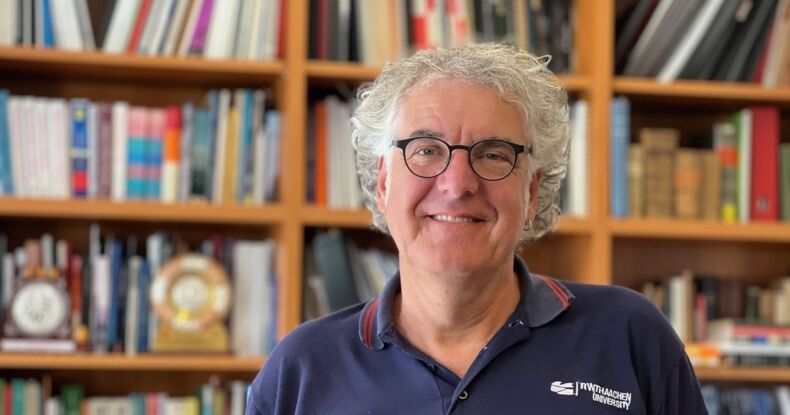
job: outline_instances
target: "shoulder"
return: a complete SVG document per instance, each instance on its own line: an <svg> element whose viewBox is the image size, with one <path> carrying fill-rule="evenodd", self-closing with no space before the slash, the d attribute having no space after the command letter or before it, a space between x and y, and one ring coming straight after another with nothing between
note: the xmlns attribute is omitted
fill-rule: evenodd
<svg viewBox="0 0 790 415"><path fill-rule="evenodd" d="M667 320L658 308L643 295L631 289L614 285L597 285L568 282L563 282L573 294L575 298L570 309L576 308L579 312L592 313L604 318L613 319L622 323L633 321L640 322L642 326L646 323L664 325L668 324Z"/></svg>
<svg viewBox="0 0 790 415"><path fill-rule="evenodd" d="M335 372L364 347L357 333L359 316L364 304L358 304L319 319L307 322L296 328L277 344L253 382L250 393L250 404L258 407L258 413L293 413L296 408L289 406L297 402L303 393L302 387L307 383L324 382L326 377Z"/></svg>

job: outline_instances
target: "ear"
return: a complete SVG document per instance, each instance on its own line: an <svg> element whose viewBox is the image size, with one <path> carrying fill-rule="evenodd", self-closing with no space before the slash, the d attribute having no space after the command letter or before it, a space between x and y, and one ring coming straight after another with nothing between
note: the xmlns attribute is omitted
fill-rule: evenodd
<svg viewBox="0 0 790 415"><path fill-rule="evenodd" d="M539 197L539 193L540 185L542 178L542 170L536 170L532 177L529 188L529 199L528 214L527 219L531 221L535 219L537 213Z"/></svg>
<svg viewBox="0 0 790 415"><path fill-rule="evenodd" d="M388 173L385 161L384 156L380 156L378 159L378 172L376 190L376 200L379 211L385 212L386 203L387 185L387 173Z"/></svg>

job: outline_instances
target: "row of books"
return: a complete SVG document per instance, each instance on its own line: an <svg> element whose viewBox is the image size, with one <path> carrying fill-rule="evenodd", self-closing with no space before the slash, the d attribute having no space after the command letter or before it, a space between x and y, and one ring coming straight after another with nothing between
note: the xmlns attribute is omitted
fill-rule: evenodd
<svg viewBox="0 0 790 415"><path fill-rule="evenodd" d="M759 388L747 388L727 386L722 386L711 384L705 384L700 387L707 410L710 415L740 414L763 415L790 415L790 386L783 385L772 388L765 387Z"/></svg>
<svg viewBox="0 0 790 415"><path fill-rule="evenodd" d="M630 12L623 15L616 34L615 63L617 72L630 76L654 77L665 83L676 79L694 79L753 82L769 87L790 84L790 0L706 0L678 2L670 0L639 0L634 2Z"/></svg>
<svg viewBox="0 0 790 415"><path fill-rule="evenodd" d="M266 93L262 90L240 89L234 90L211 90L207 95L207 107L197 107L191 102L163 108L135 106L125 102L94 102L84 99L42 98L10 95L7 90L0 90L0 194L26 197L69 198L107 198L115 201L134 200L154 200L168 202L199 200L217 203L261 203L274 200L279 167L280 117L276 110L266 110Z"/></svg>
<svg viewBox="0 0 790 415"><path fill-rule="evenodd" d="M748 285L737 278L727 278L714 275L695 275L690 269L661 281L645 283L642 288L643 294L661 309L675 328L683 342L703 342L710 339L710 321L722 319L740 319L762 322L779 326L790 325L790 277L779 278L768 286Z"/></svg>
<svg viewBox="0 0 790 415"><path fill-rule="evenodd" d="M744 223L755 220L766 221L790 221L790 143L780 143L780 109L770 106L753 106L745 108L714 124L709 134L702 137L681 137L680 131L672 128L643 128L636 132L637 142L631 143L630 103L626 97L616 97L612 103L612 124L610 140L610 207L612 217L667 217L718 220L728 223ZM680 147L681 141L687 141L696 147Z"/></svg>
<svg viewBox="0 0 790 415"><path fill-rule="evenodd" d="M362 62L369 65L380 65L407 55L416 50L440 47L448 48L461 46L469 42L504 42L539 55L552 55L549 67L556 72L571 72L575 66L573 55L573 2L568 0L549 1L447 0L393 0L372 2L359 0L310 0L309 33L309 58Z"/></svg>
<svg viewBox="0 0 790 415"><path fill-rule="evenodd" d="M99 50L110 53L126 53L150 56L194 56L222 59L230 58L256 60L273 59L283 55L284 2L277 0L226 0L222 2L211 0L119 0L107 1L85 0L10 0L0 2L0 45L19 45L70 50Z"/></svg>
<svg viewBox="0 0 790 415"><path fill-rule="evenodd" d="M18 351L69 352L80 350L96 353L122 352L128 355L150 352L156 339L159 322L152 308L150 297L152 282L163 265L176 256L188 252L197 252L215 259L225 270L231 280L232 292L229 326L230 352L242 356L263 356L272 349L276 340L276 278L274 268L274 241L237 240L216 236L192 245L177 236L156 232L145 237L144 249L138 249L138 239L134 234L123 238L102 234L99 225L93 224L89 231L89 253L75 253L71 241L53 239L51 234L25 241L23 246L12 248L4 235L0 235L0 254L3 264L0 280L1 308L8 317L13 293L24 277L36 278L38 266L42 270L55 270L65 281L70 307L66 335L49 335L50 339L22 338L7 331L0 344L3 351Z"/></svg>
<svg viewBox="0 0 790 415"><path fill-rule="evenodd" d="M306 320L314 319L357 303L369 300L381 292L387 280L397 272L397 256L375 248L361 249L350 239L343 236L338 229L317 232L305 252L304 316Z"/></svg>
<svg viewBox="0 0 790 415"><path fill-rule="evenodd" d="M317 205L335 208L357 208L363 205L362 194L356 172L355 152L352 146L350 118L356 105L356 100L346 100L334 95L330 95L315 101L310 107L308 113L307 172L307 200Z"/></svg>
<svg viewBox="0 0 790 415"><path fill-rule="evenodd" d="M220 385L216 378L211 378L209 382L199 387L193 396L171 396L163 392L137 392L124 396L86 396L85 388L78 384L64 384L59 389L59 395L53 395L43 386L41 381L31 378L22 378L0 379L0 413L10 414L77 415L123 414L136 415L242 415L245 411L248 383L240 380L231 381L224 385Z"/></svg>

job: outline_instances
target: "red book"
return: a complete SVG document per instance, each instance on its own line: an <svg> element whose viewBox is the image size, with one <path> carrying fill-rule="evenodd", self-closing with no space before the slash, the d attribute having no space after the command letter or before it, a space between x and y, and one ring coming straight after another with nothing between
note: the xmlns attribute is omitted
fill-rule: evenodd
<svg viewBox="0 0 790 415"><path fill-rule="evenodd" d="M419 50L428 48L428 25L427 10L429 6L428 2L431 0L419 0L414 3L414 7L411 12L412 26L413 24L412 33L412 41L415 47Z"/></svg>
<svg viewBox="0 0 790 415"><path fill-rule="evenodd" d="M129 42L127 49L128 53L136 53L148 15L151 6L152 0L142 0L139 10Z"/></svg>
<svg viewBox="0 0 790 415"><path fill-rule="evenodd" d="M749 108L752 112L752 149L750 211L752 220L765 220L774 221L778 220L778 157L779 135L779 108L770 106L754 106Z"/></svg>
<svg viewBox="0 0 790 415"><path fill-rule="evenodd" d="M278 28L277 37L277 57L282 59L285 55L285 41L287 26L287 16L285 10L285 6L284 1L280 0L276 0L280 2L279 9Z"/></svg>
<svg viewBox="0 0 790 415"><path fill-rule="evenodd" d="M317 29L316 33L317 37L317 59L328 59L329 40L329 36L327 32L328 16L329 16L328 11L329 4L328 0L318 0Z"/></svg>

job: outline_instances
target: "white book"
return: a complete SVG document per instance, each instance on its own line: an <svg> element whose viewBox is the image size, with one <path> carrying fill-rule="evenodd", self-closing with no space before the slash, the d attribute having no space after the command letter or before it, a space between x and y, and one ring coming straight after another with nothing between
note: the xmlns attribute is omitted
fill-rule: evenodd
<svg viewBox="0 0 790 415"><path fill-rule="evenodd" d="M231 308L230 342L232 352L238 356L250 356L249 345L250 333L246 330L247 326L247 320L253 317L249 316L251 279L254 277L249 274L254 270L249 269L248 259L251 255L252 246L250 241L237 241L232 247L233 273L232 278L233 284L232 288L234 292Z"/></svg>
<svg viewBox="0 0 790 415"><path fill-rule="evenodd" d="M280 2L276 1L264 2L261 26L259 34L259 46L256 55L256 59L263 60L272 59L276 57L278 39L277 38L280 8Z"/></svg>
<svg viewBox="0 0 790 415"><path fill-rule="evenodd" d="M18 25L17 15L18 5L18 1L14 0L5 0L0 2L0 46L14 46L16 43L16 37Z"/></svg>
<svg viewBox="0 0 790 415"><path fill-rule="evenodd" d="M99 157L98 138L98 110L95 103L89 102L88 107L86 120L87 124L88 162L87 167L87 198L96 198L98 194L98 161Z"/></svg>
<svg viewBox="0 0 790 415"><path fill-rule="evenodd" d="M44 415L60 415L62 411L59 397L48 397L45 402L44 407Z"/></svg>
<svg viewBox="0 0 790 415"><path fill-rule="evenodd" d="M624 72L625 74L635 73L637 65L644 60L645 53L649 53L648 47L656 33L658 28L672 5L673 0L661 0L655 8L632 50L628 58Z"/></svg>
<svg viewBox="0 0 790 415"><path fill-rule="evenodd" d="M11 158L10 158L13 175L14 192L17 197L25 197L26 191L27 180L23 180L24 175L23 162L22 135L21 98L14 96L9 96L7 103L8 119L9 126Z"/></svg>
<svg viewBox="0 0 790 415"><path fill-rule="evenodd" d="M231 57L235 30L236 30L235 24L238 16L239 8L239 0L226 0L222 3L222 7L215 7L213 11L204 53L204 57L212 59L223 59Z"/></svg>
<svg viewBox="0 0 790 415"><path fill-rule="evenodd" d="M669 82L674 81L683 69L709 28L725 0L706 0L706 1L678 45L675 47L673 52L656 77L659 82Z"/></svg>
<svg viewBox="0 0 790 415"><path fill-rule="evenodd" d="M256 59L256 52L258 49L258 45L261 41L260 36L257 35L261 32L261 25L263 24L262 17L264 4L264 0L251 0L253 7L251 13L252 15L252 19L247 38L250 40L247 43L247 49L242 51L243 58L248 59Z"/></svg>
<svg viewBox="0 0 790 415"><path fill-rule="evenodd" d="M33 22L34 18L33 13L33 0L21 0L21 37L21 45L28 46L33 46L33 31L34 33Z"/></svg>
<svg viewBox="0 0 790 415"><path fill-rule="evenodd" d="M373 33L372 28L373 22L371 12L374 2L368 2L363 1L355 3L355 13L357 50L360 55L360 61L367 65L374 65L372 57L373 53Z"/></svg>
<svg viewBox="0 0 790 415"><path fill-rule="evenodd" d="M750 220L750 195L751 191L750 187L752 166L751 167L752 147L752 115L750 109L746 108L739 111L738 116L741 120L740 126L737 130L737 141L738 154L737 169L737 203L738 219L740 223L748 223Z"/></svg>
<svg viewBox="0 0 790 415"><path fill-rule="evenodd" d="M5 352L40 353L72 353L76 351L76 345L74 341L70 339L48 339L26 338L5 338L0 340L0 351Z"/></svg>
<svg viewBox="0 0 790 415"><path fill-rule="evenodd" d="M230 390L230 415L244 415L244 408L246 399L246 390L247 386L245 382L236 380L230 382L229 386Z"/></svg>
<svg viewBox="0 0 790 415"><path fill-rule="evenodd" d="M240 0L240 12L238 13L237 28L235 35L234 45L230 55L240 60L246 58L252 38L252 32L251 30L253 22L255 19L254 12L256 5L256 0Z"/></svg>
<svg viewBox="0 0 790 415"><path fill-rule="evenodd" d="M89 10L87 4L87 0L74 0L74 4L78 20L78 24L80 31L82 44L84 50L95 50L96 47L94 34L90 19Z"/></svg>
<svg viewBox="0 0 790 415"><path fill-rule="evenodd" d="M43 0L34 0L33 14L34 12L33 19L34 43L36 47L41 48L45 47L44 36L44 25Z"/></svg>
<svg viewBox="0 0 790 415"><path fill-rule="evenodd" d="M269 347L273 339L269 339L272 329L273 317L271 312L272 306L270 301L272 288L270 283L274 266L274 251L275 245L273 240L267 240L262 242L258 242L252 247L251 257L247 259L249 266L253 272L251 281L249 294L252 298L247 316L254 316L247 319L249 333L251 338L248 352L252 356L264 356L270 351Z"/></svg>
<svg viewBox="0 0 790 415"><path fill-rule="evenodd" d="M187 19L181 33L176 53L180 57L185 57L188 55L191 42L198 20L199 15L205 0L191 0L190 6Z"/></svg>
<svg viewBox="0 0 790 415"><path fill-rule="evenodd" d="M213 203L221 203L224 189L224 176L228 121L228 113L230 105L230 90L226 89L222 89L219 93L219 100L217 119L217 126L214 144L214 154L212 196Z"/></svg>
<svg viewBox="0 0 790 415"><path fill-rule="evenodd" d="M692 314L693 282L693 274L689 271L683 271L681 274L671 277L669 281L669 290L670 312L669 319L671 324L682 342L686 343L692 340L691 314Z"/></svg>
<svg viewBox="0 0 790 415"><path fill-rule="evenodd" d="M588 109L587 102L583 100L578 100L572 104L570 158L567 183L568 187L568 214L573 216L584 217L588 215L588 188L587 184L588 172L588 136L587 132L588 118Z"/></svg>
<svg viewBox="0 0 790 415"><path fill-rule="evenodd" d="M49 118L48 122L49 130L49 139L52 184L53 190L52 196L59 198L70 198L71 180L70 156L71 138L71 129L69 113L69 106L67 101L63 99L53 99L49 101Z"/></svg>
<svg viewBox="0 0 790 415"><path fill-rule="evenodd" d="M113 201L122 201L126 200L127 180L128 141L129 133L129 103L119 101L113 103L112 110L112 149L113 153L112 172L111 193Z"/></svg>
<svg viewBox="0 0 790 415"><path fill-rule="evenodd" d="M170 56L174 55L176 51L178 38L183 32L189 9L194 2L191 0L176 0L177 2L176 8L170 24L168 27L163 48L161 52L161 56Z"/></svg>
<svg viewBox="0 0 790 415"><path fill-rule="evenodd" d="M108 344L107 332L110 312L110 308L112 284L110 274L110 259L108 255L104 254L100 254L93 258L91 262L91 298L90 329L90 335L93 351L106 352Z"/></svg>
<svg viewBox="0 0 790 415"><path fill-rule="evenodd" d="M40 98L30 98L29 116L30 123L29 148L28 159L33 170L34 182L34 187L32 190L32 195L40 197L47 196L48 174L49 166L47 166L49 148L46 148L46 118L45 116L46 108L44 99Z"/></svg>
<svg viewBox="0 0 790 415"><path fill-rule="evenodd" d="M165 8L169 0L153 0L150 7L142 33L136 52L140 54L146 54L151 47L152 44L162 16L165 12Z"/></svg>
<svg viewBox="0 0 790 415"><path fill-rule="evenodd" d="M41 101L42 123L43 134L42 139L44 147L42 157L45 170L44 186L47 197L60 198L64 196L61 192L64 179L63 168L64 155L68 153L63 138L62 120L58 116L58 99L46 99Z"/></svg>
<svg viewBox="0 0 790 415"><path fill-rule="evenodd" d="M264 60L267 53L267 37L269 33L269 29L274 11L274 7L273 2L264 0L261 8L260 9L260 22L254 36L256 40L256 47L251 57L250 58L254 60Z"/></svg>
<svg viewBox="0 0 790 415"><path fill-rule="evenodd" d="M79 51L83 49L83 44L76 7L73 1L50 1L51 15L56 42L59 49Z"/></svg>
<svg viewBox="0 0 790 415"><path fill-rule="evenodd" d="M111 53L125 53L133 27L138 14L141 0L117 0L114 7L103 45L104 52Z"/></svg>
<svg viewBox="0 0 790 415"><path fill-rule="evenodd" d="M139 276L142 258L138 256L132 256L128 262L127 296L125 315L124 353L127 355L136 355L139 336L138 329L138 325L140 309Z"/></svg>
<svg viewBox="0 0 790 415"><path fill-rule="evenodd" d="M162 48L168 28L172 21L176 6L175 0L164 0L164 3L162 11L157 21L155 22L156 24L152 39L144 53L149 56L161 55Z"/></svg>

